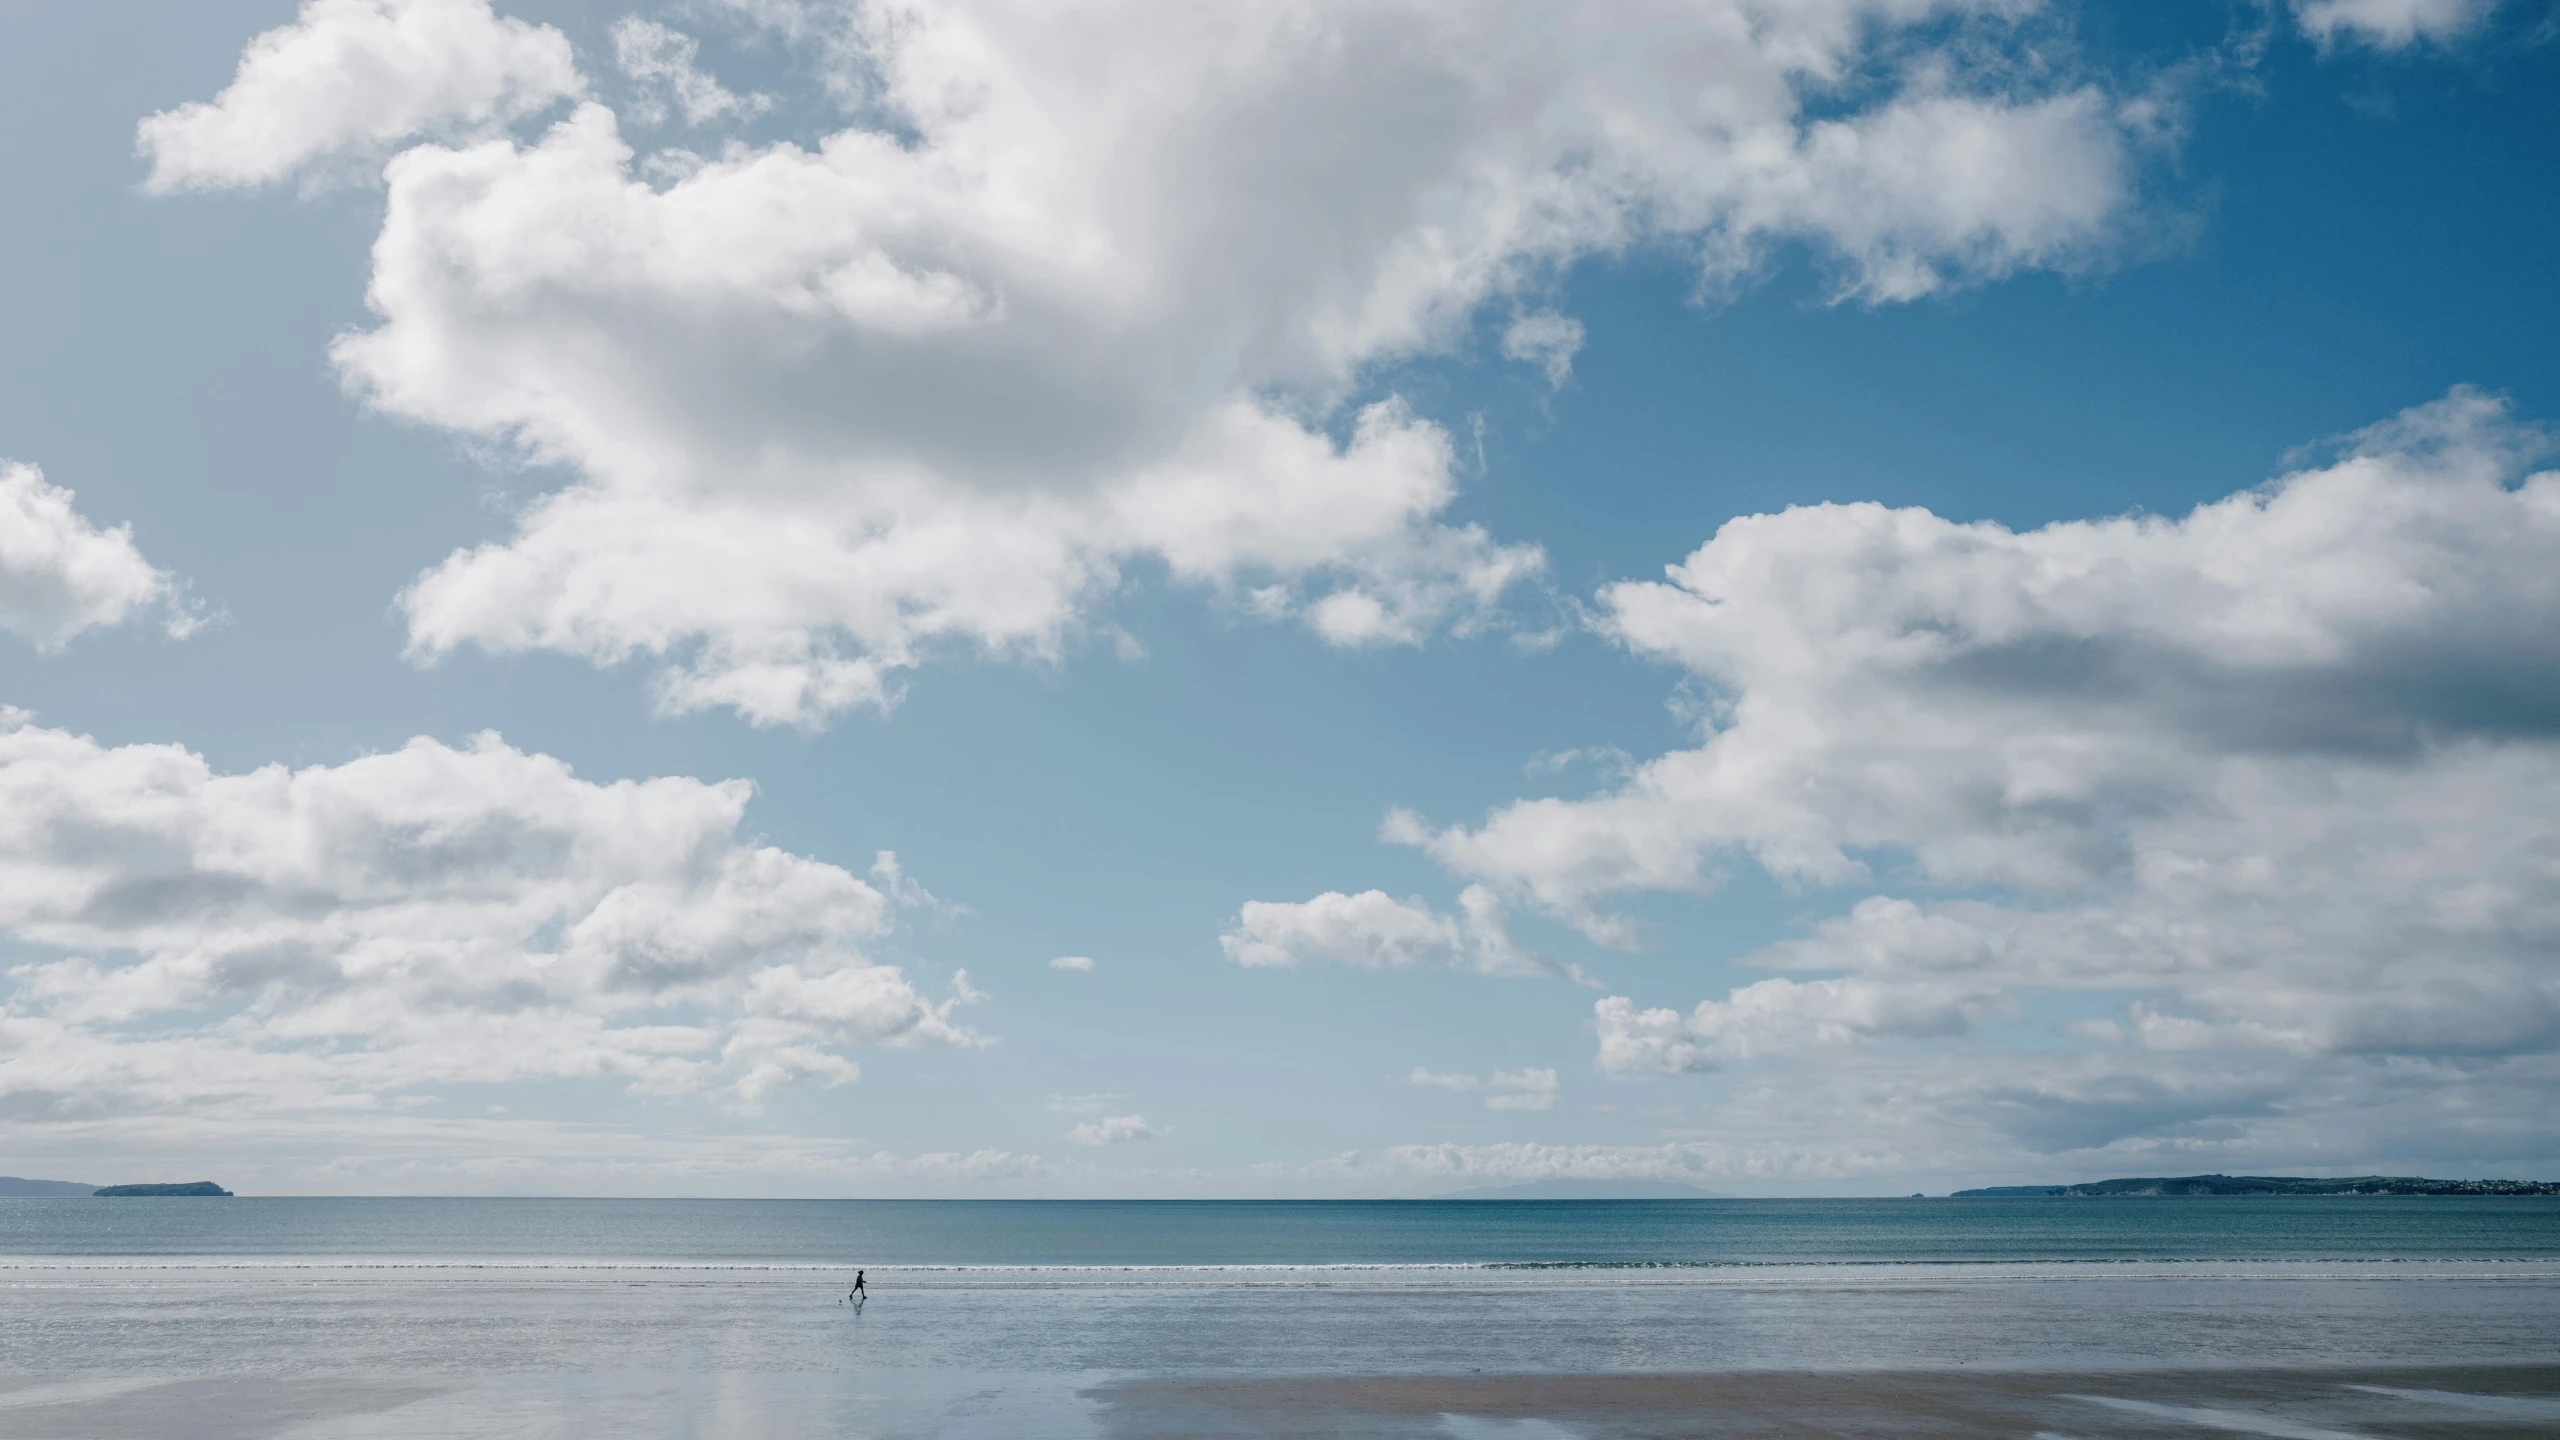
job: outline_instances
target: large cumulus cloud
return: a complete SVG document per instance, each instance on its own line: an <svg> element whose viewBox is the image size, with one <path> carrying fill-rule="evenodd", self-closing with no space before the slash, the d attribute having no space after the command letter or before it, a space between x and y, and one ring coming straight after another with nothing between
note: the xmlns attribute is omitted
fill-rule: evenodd
<svg viewBox="0 0 2560 1440"><path fill-rule="evenodd" d="M1739 282L1776 246L1810 245L1847 299L1894 301L2030 266L2074 266L2101 252L2132 200L2137 148L2160 126L2158 108L1998 57L2023 8L2007 0L1634 1L1566 8L1491 0L1193 6L1148 0L746 6L823 71L856 120L810 140L639 155L614 111L585 102L537 137L412 146L392 158L369 298L378 321L335 349L346 382L382 411L510 445L570 480L523 511L512 536L451 556L403 595L414 654L548 648L607 662L654 656L663 704L801 724L894 698L898 673L939 645L1054 655L1133 565L1146 565L1346 645L1406 644L1483 617L1542 557L1447 517L1458 491L1451 439L1437 422L1361 391L1383 363L1464 343L1483 314L1510 315L1508 355L1561 378L1577 332L1542 297L1576 259L1650 245L1687 253L1710 289ZM198 120L249 127L261 102L245 80L212 111L155 117L154 153L179 153Z"/></svg>
<svg viewBox="0 0 2560 1440"><path fill-rule="evenodd" d="M971 995L963 976L939 1003L863 951L893 924L893 900L848 871L738 838L749 786L675 778L591 784L560 762L482 735L460 750L426 739L339 765L223 774L176 745L107 746L0 711L0 928L19 953L0 1012L0 1113L22 1123L191 1115L243 1118L377 1109L433 1086L601 1076L644 1092L751 1105L780 1083L856 1079L846 1046L968 1043L949 1009ZM897 889L893 860L877 873Z"/></svg>
<svg viewBox="0 0 2560 1440"><path fill-rule="evenodd" d="M1612 897L1707 888L1738 862L1855 903L1750 963L1789 972L1679 1010L1612 996L1597 1011L1603 1065L1624 1074L1801 1065L1812 1078L1785 1105L1935 1095L1918 1122L1982 1147L2227 1146L2216 1154L2552 1155L2560 1020L2560 472L2534 470L2548 439L2489 396L2460 390L2354 436L2330 459L2179 517L2129 516L2014 530L1873 505L1813 505L1732 521L1661 581L1616 584L1600 595L1601 625L1630 649L1696 676L1719 696L1695 746L1647 761L1611 791L1504 806L1479 825L1438 828L1399 812L1387 828L1475 883L1532 903L1609 942L1634 940Z"/></svg>

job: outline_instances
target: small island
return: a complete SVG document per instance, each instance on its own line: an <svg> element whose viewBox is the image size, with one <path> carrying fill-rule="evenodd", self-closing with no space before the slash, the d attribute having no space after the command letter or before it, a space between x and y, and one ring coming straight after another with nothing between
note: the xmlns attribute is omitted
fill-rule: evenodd
<svg viewBox="0 0 2560 1440"><path fill-rule="evenodd" d="M92 1192L96 1197L231 1197L233 1193L210 1181L164 1184L132 1184L101 1187Z"/></svg>
<svg viewBox="0 0 2560 1440"><path fill-rule="evenodd" d="M2510 1180L2442 1180L2417 1177L2368 1176L2333 1178L2230 1176L2215 1174L2173 1178L2124 1178L2070 1185L1988 1187L1954 1192L1953 1198L2093 1198L2147 1196L2358 1196L2391 1195L2463 1196L2560 1196L2560 1183Z"/></svg>

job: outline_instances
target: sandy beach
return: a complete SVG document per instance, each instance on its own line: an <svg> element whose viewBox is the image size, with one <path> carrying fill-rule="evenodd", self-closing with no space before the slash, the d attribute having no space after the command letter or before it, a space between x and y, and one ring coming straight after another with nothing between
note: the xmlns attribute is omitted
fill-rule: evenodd
<svg viewBox="0 0 2560 1440"><path fill-rule="evenodd" d="M1151 1440L1196 1436L1434 1436L1449 1440L1616 1440L1684 1436L2268 1437L2313 1440L2560 1434L2560 1263L2543 1256L2546 1202L2446 1208L2277 1200L2271 1209L2057 1210L2062 1221L2111 1227L2076 1248L2097 1254L2186 1215L2215 1220L2223 1246L2263 1248L2287 1225L2343 1258L1657 1265L872 1263L865 1303L846 1304L847 1273L811 1259L839 1242L809 1225L812 1207L724 1203L240 1202L216 1211L125 1212L21 1201L20 1255L0 1254L0 1440L183 1435L195 1440L460 1440L464 1437L830 1437L834 1440ZM1890 1243L1904 1221L1940 1249L1969 1210L1819 1204L1774 1211L1779 1241L1840 1214ZM948 1232L982 1211L869 1208L865 1245L960 1248ZM1292 1211L1238 1225L1234 1208L1137 1208L1122 1223L1155 1228L1206 1214L1227 1249L1284 1242ZM1088 1210L1068 1206L1017 1215L1021 1248L1055 1253L1109 1234ZM751 1251L729 1261L580 1258L561 1233L574 1225L617 1248L682 1257L729 1245ZM1738 1204L1703 1212L1727 1244L1769 1208ZM2401 1256L2418 1246L2493 1252L2465 1260Z"/></svg>
<svg viewBox="0 0 2560 1440"><path fill-rule="evenodd" d="M2006 1371L1383 1377L1128 1384L1106 1388L1108 1434L1114 1437L1430 1435L1631 1440L1677 1437L2126 1437L2160 1437L2213 1432L2306 1440L2560 1433L2560 1365L2319 1371L2011 1372Z"/></svg>
<svg viewBox="0 0 2560 1440"><path fill-rule="evenodd" d="M1114 1381L1080 1388L1068 1378L996 1375L604 1372L490 1376L0 1377L0 1440L186 1435L199 1440L423 1440L429 1437L643 1435L947 1437L951 1440L1171 1440L1175 1437L1452 1437L1456 1440L1670 1440L1679 1437L2015 1437L2019 1440L2156 1440L2214 1434L2294 1440L2429 1440L2433 1437L2548 1435L2560 1430L2560 1365L2276 1370L1845 1372L1742 1372L1707 1375L1431 1375Z"/></svg>

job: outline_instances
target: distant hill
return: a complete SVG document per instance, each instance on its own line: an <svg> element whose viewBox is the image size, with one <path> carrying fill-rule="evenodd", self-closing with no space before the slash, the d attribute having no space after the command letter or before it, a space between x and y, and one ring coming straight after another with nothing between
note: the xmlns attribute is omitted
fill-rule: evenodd
<svg viewBox="0 0 2560 1440"><path fill-rule="evenodd" d="M113 1198L138 1197L230 1197L233 1193L210 1181L171 1184L133 1184L102 1187L93 1192L96 1196Z"/></svg>
<svg viewBox="0 0 2560 1440"><path fill-rule="evenodd" d="M1432 1197L1453 1200L1589 1200L1612 1199L1693 1199L1720 1198L1712 1192L1674 1182L1642 1180L1603 1180L1551 1179L1508 1186L1471 1189Z"/></svg>
<svg viewBox="0 0 2560 1440"><path fill-rule="evenodd" d="M2281 1195L2560 1195L2560 1182L2497 1180L2443 1180L2414 1177L2367 1176L2331 1178L2228 1176L2216 1174L2173 1178L2124 1178L2070 1185L1990 1187L1954 1192L1955 1198L2000 1198L2033 1197L2096 1198L2119 1196Z"/></svg>
<svg viewBox="0 0 2560 1440"><path fill-rule="evenodd" d="M0 1197L23 1197L88 1196L94 1193L96 1186L82 1183L0 1176Z"/></svg>

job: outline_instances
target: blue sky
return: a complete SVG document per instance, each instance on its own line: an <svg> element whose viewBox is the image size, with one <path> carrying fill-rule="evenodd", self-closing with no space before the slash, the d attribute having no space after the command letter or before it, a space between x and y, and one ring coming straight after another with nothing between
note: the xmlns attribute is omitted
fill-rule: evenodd
<svg viewBox="0 0 2560 1440"><path fill-rule="evenodd" d="M0 598L10 833L0 840L0 1169L101 1181L211 1166L247 1190L771 1194L1411 1194L1548 1177L1680 1179L1730 1193L1867 1193L2162 1170L2547 1171L2560 1034L2560 713L2551 705L2560 535L2540 427L2554 420L2555 12L2532 3L1597 6L1566 25L1505 5L1243 7L1200 25L1145 3L1082 6L1069 43L1013 7L699 2L666 8L333 0L309 6L17 7L0 19L0 458Z"/></svg>

